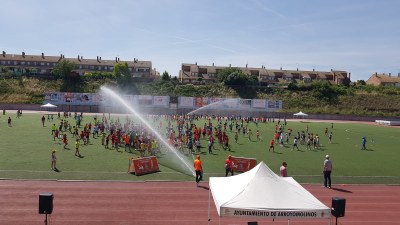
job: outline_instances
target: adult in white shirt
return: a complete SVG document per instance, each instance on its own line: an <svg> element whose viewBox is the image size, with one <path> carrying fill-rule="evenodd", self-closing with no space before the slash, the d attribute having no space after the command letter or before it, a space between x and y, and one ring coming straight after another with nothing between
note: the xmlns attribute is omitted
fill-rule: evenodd
<svg viewBox="0 0 400 225"><path fill-rule="evenodd" d="M323 171L324 177L324 186L327 188L331 188L331 178L332 166L332 162L329 155L326 155L324 163Z"/></svg>

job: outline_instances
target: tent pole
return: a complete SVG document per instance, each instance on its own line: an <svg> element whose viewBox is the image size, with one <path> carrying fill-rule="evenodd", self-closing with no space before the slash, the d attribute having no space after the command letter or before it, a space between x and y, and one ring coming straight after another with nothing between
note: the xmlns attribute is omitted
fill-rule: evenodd
<svg viewBox="0 0 400 225"><path fill-rule="evenodd" d="M208 225L210 224L210 199L211 195L210 197L211 188L209 188L209 194L208 209Z"/></svg>
<svg viewBox="0 0 400 225"><path fill-rule="evenodd" d="M290 219L288 219L288 225L290 225Z"/></svg>
<svg viewBox="0 0 400 225"><path fill-rule="evenodd" d="M221 218L219 215L219 225L221 225L220 217Z"/></svg>

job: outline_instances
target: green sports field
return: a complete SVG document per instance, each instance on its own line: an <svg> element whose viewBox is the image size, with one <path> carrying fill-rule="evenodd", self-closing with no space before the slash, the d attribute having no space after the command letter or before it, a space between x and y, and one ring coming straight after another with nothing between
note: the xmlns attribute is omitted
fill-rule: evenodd
<svg viewBox="0 0 400 225"><path fill-rule="evenodd" d="M306 150L305 146L299 145L300 151L292 151L292 137L287 146L276 146L275 153L268 152L268 146L274 132L275 124L270 122L255 124L250 122L249 127L253 132L253 139L255 139L255 131L259 129L262 141L250 141L240 133L238 145L234 143L234 134L229 132L231 152L223 150L217 143L213 154L208 154L207 148L203 147L201 155L206 180L211 176L224 176L224 161L229 154L234 156L256 158L258 162L263 161L277 173L283 160L288 163L288 174L301 183L322 183L322 166L326 154L330 155L333 162L332 182L336 184L358 183L363 184L400 184L400 168L399 157L400 129L389 127L362 124L342 123L334 123L331 130L331 123L315 122L298 122L288 121L287 128L292 128L294 134L309 127L309 133L319 133L322 148L314 150ZM127 173L129 157L138 157L137 153L118 152L114 150L106 150L100 143L100 138L91 139L92 143L86 146L81 145L81 154L85 157L81 158L76 157L71 134L68 134L70 151L62 148L61 140L53 141L51 134L51 123L46 121L45 128L41 123L41 113L25 113L19 120L14 112L0 116L0 178L21 179L95 180L125 180L132 181L155 180L194 180L194 178L174 170L168 165L160 165L161 172L141 176L137 176ZM51 153L52 149L57 149L57 166L60 172L51 171ZM330 145L324 133L325 128L333 131L333 141ZM361 151L361 139L364 135L367 139L367 150ZM94 122L92 116L85 116L83 123ZM12 119L12 127L7 127L7 119L9 115ZM205 121L195 121L201 127ZM194 155L186 154L191 162ZM202 140L202 146L206 146L206 140ZM72 118L69 118L70 123L75 124ZM60 124L55 116L55 123Z"/></svg>

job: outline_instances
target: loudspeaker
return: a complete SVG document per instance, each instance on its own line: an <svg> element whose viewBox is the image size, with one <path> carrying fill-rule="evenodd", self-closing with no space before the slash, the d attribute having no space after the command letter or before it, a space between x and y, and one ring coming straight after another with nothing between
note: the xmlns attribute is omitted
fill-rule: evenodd
<svg viewBox="0 0 400 225"><path fill-rule="evenodd" d="M258 225L258 222L248 222L248 225Z"/></svg>
<svg viewBox="0 0 400 225"><path fill-rule="evenodd" d="M331 212L333 216L338 217L344 217L345 215L345 209L346 199L338 197L333 197L332 200L332 210Z"/></svg>
<svg viewBox="0 0 400 225"><path fill-rule="evenodd" d="M39 196L39 214L51 214L53 210L53 194L51 193L41 193Z"/></svg>

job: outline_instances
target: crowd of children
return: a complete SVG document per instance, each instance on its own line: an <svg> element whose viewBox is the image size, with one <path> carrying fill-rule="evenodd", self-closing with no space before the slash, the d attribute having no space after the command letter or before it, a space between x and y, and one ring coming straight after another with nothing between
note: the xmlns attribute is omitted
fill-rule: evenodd
<svg viewBox="0 0 400 225"><path fill-rule="evenodd" d="M47 121L51 121L51 132L54 141L61 140L65 149L68 149L68 136L75 141L75 156L82 157L80 149L81 145L85 146L92 142L92 139L100 139L98 143L105 147L103 149L115 150L119 152L137 152L141 157L148 156L154 156L160 152L159 142L163 141L159 138L165 139L168 144L185 154L197 154L201 152L202 142L207 144L209 154L213 154L213 150L215 150L217 144L219 149L231 151L231 146L229 136L234 134L234 143L238 145L240 135L243 134L244 139L253 142L257 142L262 141L262 135L258 129L259 123L265 124L266 123L273 124L274 134L272 139L269 143L269 150L275 152L275 146L288 147L292 136L293 140L292 150L300 150L298 145L303 145L308 150L317 149L321 148L319 135L309 131L308 124L305 131L298 132L294 135L293 129L287 128L287 121L278 119L276 124L274 118L258 118L235 116L227 117L203 115L171 115L167 116L159 115L149 115L147 119L152 122L153 126L159 131L165 130L161 136L157 136L151 129L139 121L135 121L128 117L121 119L119 117L114 119L101 116L94 115L92 120L88 115L89 120L85 118L85 123L81 124L83 120L83 113L71 115L71 113L65 113L61 116L58 112L57 117L58 125L53 122L52 116L48 116ZM331 143L332 140L332 133L326 127L325 134ZM252 127L256 126L255 140L253 136L253 132L249 123L253 123ZM201 126L196 125L201 121L207 121ZM69 118L73 118L74 124L71 123ZM44 117L42 117L42 123L44 123ZM167 125L163 126L166 121Z"/></svg>

